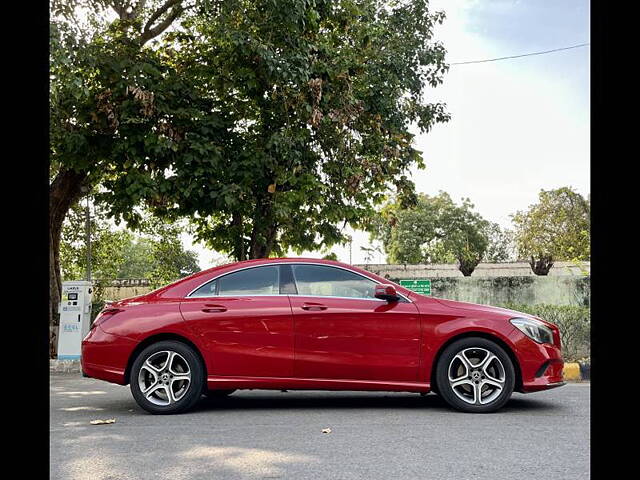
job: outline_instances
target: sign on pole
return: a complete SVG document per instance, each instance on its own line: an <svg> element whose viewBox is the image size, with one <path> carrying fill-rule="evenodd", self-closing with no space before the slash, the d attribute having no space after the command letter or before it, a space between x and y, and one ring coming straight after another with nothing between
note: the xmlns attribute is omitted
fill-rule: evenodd
<svg viewBox="0 0 640 480"><path fill-rule="evenodd" d="M424 295L431 295L431 281L428 279L421 279L419 280L400 280L399 283L402 286L416 293Z"/></svg>

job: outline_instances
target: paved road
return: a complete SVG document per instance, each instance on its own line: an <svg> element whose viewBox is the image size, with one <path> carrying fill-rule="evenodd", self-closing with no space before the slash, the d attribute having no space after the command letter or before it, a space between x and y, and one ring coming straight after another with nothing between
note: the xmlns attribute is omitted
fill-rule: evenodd
<svg viewBox="0 0 640 480"><path fill-rule="evenodd" d="M51 479L127 480L132 479L210 480L219 479L453 479L458 480L509 479L589 479L589 384L572 384L551 391L527 395L515 394L505 408L496 414L472 415L451 411L434 393L424 397L408 393L238 391L227 399L214 401L204 400L190 413L171 416L153 416L139 409L127 388L81 377L77 374L58 374L51 377L50 404ZM89 425L91 419L117 418L115 425ZM323 428L331 428L331 434L321 433Z"/></svg>

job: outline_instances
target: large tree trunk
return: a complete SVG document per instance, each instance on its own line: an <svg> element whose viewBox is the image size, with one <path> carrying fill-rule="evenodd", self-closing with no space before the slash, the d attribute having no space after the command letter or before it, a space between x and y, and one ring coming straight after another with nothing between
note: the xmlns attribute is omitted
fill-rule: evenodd
<svg viewBox="0 0 640 480"><path fill-rule="evenodd" d="M242 215L235 212L232 216L232 230L236 238L234 247L233 256L237 261L242 261L246 260L246 250L245 241L243 237L244 232L243 219Z"/></svg>
<svg viewBox="0 0 640 480"><path fill-rule="evenodd" d="M249 259L268 258L273 248L277 234L277 225L273 215L273 201L270 193L269 196L260 195L257 200L253 222L253 227L250 239L248 251Z"/></svg>
<svg viewBox="0 0 640 480"><path fill-rule="evenodd" d="M272 224L265 226L253 239L253 235L249 249L249 259L268 258L273 249L277 232L277 226Z"/></svg>
<svg viewBox="0 0 640 480"><path fill-rule="evenodd" d="M536 275L546 276L552 267L554 262L552 256L542 256L538 259L535 259L532 255L529 262L532 270Z"/></svg>
<svg viewBox="0 0 640 480"><path fill-rule="evenodd" d="M63 169L56 176L50 186L49 225L49 272L50 292L49 325L54 326L58 324L58 305L60 301L61 289L60 258L59 256L62 226L67 213L72 205L78 201L82 194L82 188L88 177L86 173L79 173L72 170ZM52 351L56 350L53 344ZM56 340L52 338L52 343Z"/></svg>

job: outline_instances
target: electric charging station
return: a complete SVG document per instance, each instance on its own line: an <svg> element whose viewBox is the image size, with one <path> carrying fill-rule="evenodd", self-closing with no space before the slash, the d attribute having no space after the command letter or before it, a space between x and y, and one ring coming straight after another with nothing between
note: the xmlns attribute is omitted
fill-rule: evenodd
<svg viewBox="0 0 640 480"><path fill-rule="evenodd" d="M68 281L62 283L62 296L59 308L60 319L59 323L58 340L58 359L79 359L81 355L81 345L82 339L88 334L90 323L93 287L91 281Z"/></svg>

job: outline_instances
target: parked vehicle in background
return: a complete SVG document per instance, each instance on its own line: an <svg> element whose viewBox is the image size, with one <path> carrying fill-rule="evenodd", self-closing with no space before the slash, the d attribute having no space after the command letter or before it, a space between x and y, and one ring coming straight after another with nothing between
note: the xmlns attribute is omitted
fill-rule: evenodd
<svg viewBox="0 0 640 480"><path fill-rule="evenodd" d="M82 344L83 375L129 386L138 405L152 413L176 413L188 410L204 395L228 395L237 389L286 389L403 391L421 393L436 392L452 407L465 412L493 412L505 405L513 391L529 393L563 385L563 364L558 327L539 318L507 309L441 299L420 295L364 270L337 261L295 258L252 260L216 267L190 276L144 295L108 304L98 316Z"/></svg>

